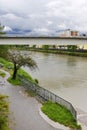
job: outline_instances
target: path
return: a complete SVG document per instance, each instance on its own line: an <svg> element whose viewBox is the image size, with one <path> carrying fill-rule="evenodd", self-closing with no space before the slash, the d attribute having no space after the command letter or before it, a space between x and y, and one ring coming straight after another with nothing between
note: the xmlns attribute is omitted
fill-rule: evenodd
<svg viewBox="0 0 87 130"><path fill-rule="evenodd" d="M80 123L82 127L82 130L87 130L87 113L82 110L78 108L76 108L77 112L78 123Z"/></svg>
<svg viewBox="0 0 87 130"><path fill-rule="evenodd" d="M12 85L8 83L6 79L7 79L9 75L6 71L5 74L6 72L6 77L5 79L0 77L0 92L1 94L5 94L9 95L10 105L10 110L11 112L10 117L11 123L10 127L11 129L9 130L70 130L67 128L65 128L57 125L59 127L55 127L56 126L54 123L52 124L52 121L48 121L50 120L48 118L47 120L45 116L46 121L40 116L39 111L39 106L41 105L36 99L31 97L27 97L26 93L25 92L23 87L15 87ZM78 118L78 122L80 122L82 126L82 130L87 130L87 113L86 113L83 111L77 108ZM53 127L51 126L53 125L54 127ZM50 123L47 123L48 122Z"/></svg>
<svg viewBox="0 0 87 130"><path fill-rule="evenodd" d="M4 79L0 77L0 93L9 95L10 96L9 101L10 99L10 107L11 115L10 120L11 118L11 124L10 126L11 130L64 130L62 129L57 129L53 127L49 124L40 116L39 111L39 105L40 105L36 99L31 97L27 97L26 94L22 93L24 92L24 89L21 87L15 87L10 84L6 81L6 79L2 80ZM6 73L6 78L8 77L8 73Z"/></svg>

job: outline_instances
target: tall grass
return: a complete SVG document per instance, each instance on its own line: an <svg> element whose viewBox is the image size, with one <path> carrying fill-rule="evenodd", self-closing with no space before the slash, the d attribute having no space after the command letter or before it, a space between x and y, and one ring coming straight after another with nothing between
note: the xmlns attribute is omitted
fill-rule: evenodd
<svg viewBox="0 0 87 130"><path fill-rule="evenodd" d="M0 71L0 76L4 78L6 75L4 72Z"/></svg>
<svg viewBox="0 0 87 130"><path fill-rule="evenodd" d="M8 97L9 96L3 95L0 94L0 130L10 130L9 127L9 117L8 119L9 111L9 103L4 99Z"/></svg>

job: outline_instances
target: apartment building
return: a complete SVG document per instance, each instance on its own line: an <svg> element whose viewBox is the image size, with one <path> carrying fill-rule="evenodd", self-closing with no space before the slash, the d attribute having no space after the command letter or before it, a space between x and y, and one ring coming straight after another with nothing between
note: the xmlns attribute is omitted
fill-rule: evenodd
<svg viewBox="0 0 87 130"><path fill-rule="evenodd" d="M59 36L64 37L75 37L79 36L79 32L74 30L66 29L68 30L66 30Z"/></svg>

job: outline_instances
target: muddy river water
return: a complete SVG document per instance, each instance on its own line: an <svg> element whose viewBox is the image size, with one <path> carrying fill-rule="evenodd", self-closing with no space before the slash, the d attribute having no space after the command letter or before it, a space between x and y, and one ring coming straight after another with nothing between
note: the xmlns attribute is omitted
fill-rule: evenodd
<svg viewBox="0 0 87 130"><path fill-rule="evenodd" d="M83 110L86 112L87 112L87 58L82 57L68 56L63 55L49 54L45 54L37 52L31 52L31 53L33 57L37 63L39 69L35 71L31 71L28 67L24 67L24 71L25 70L31 74L33 78L35 78L39 80L39 85L51 91L59 96L60 96L73 104L74 106Z"/></svg>

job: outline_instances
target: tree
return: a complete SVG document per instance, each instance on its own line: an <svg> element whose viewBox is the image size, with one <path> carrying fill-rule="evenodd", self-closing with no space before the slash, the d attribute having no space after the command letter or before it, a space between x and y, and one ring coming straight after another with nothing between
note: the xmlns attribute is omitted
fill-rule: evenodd
<svg viewBox="0 0 87 130"><path fill-rule="evenodd" d="M78 47L76 46L78 45L67 45L68 50L74 52L72 51L76 51Z"/></svg>
<svg viewBox="0 0 87 130"><path fill-rule="evenodd" d="M35 49L36 47L36 45L34 45L31 47Z"/></svg>
<svg viewBox="0 0 87 130"><path fill-rule="evenodd" d="M49 45L42 45L42 49L47 50L49 49Z"/></svg>
<svg viewBox="0 0 87 130"><path fill-rule="evenodd" d="M0 57L7 59L6 58L9 47L8 45L0 45Z"/></svg>
<svg viewBox="0 0 87 130"><path fill-rule="evenodd" d="M15 50L11 50L8 52L8 56L7 56L9 61L11 61L13 63L14 67L13 72L12 79L16 79L17 73L17 71L21 68L19 67L26 66L27 66L32 70L37 68L37 64L36 63L32 58L31 56L25 53L25 54L22 52L18 50L13 51Z"/></svg>
<svg viewBox="0 0 87 130"><path fill-rule="evenodd" d="M6 33L2 31L5 29L3 28L5 27L0 24L0 36L4 35Z"/></svg>

